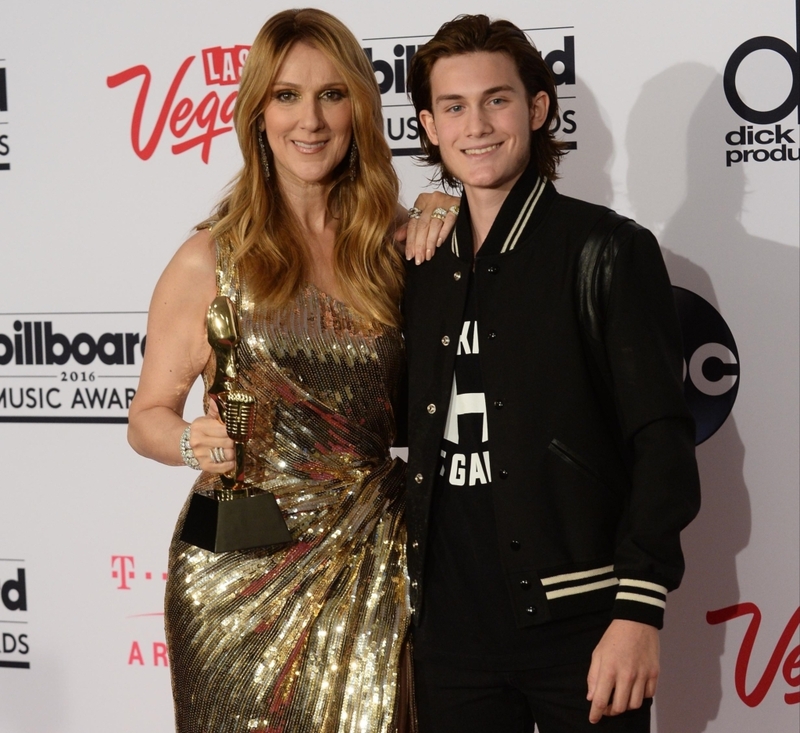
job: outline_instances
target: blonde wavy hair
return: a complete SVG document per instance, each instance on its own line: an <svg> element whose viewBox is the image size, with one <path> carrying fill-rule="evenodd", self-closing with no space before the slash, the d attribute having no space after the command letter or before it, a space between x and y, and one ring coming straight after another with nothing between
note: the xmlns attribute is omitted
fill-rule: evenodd
<svg viewBox="0 0 800 733"><path fill-rule="evenodd" d="M197 228L213 226L213 236L231 241L235 257L256 298L270 307L284 307L307 281L308 263L299 223L282 198L274 171L268 178L262 169L258 139L260 121L277 73L292 45L304 41L329 57L345 81L352 107L352 127L358 153L354 180L350 178L349 155L336 167L328 200L328 211L339 220L334 247L334 274L348 304L364 316L391 326L400 325L399 304L402 291L404 269L400 252L392 240L399 190L397 178L391 163L391 152L384 138L380 94L372 66L353 34L335 17L319 9L296 9L279 12L266 22L253 43L244 66L234 113L234 124L245 163L211 217Z"/></svg>

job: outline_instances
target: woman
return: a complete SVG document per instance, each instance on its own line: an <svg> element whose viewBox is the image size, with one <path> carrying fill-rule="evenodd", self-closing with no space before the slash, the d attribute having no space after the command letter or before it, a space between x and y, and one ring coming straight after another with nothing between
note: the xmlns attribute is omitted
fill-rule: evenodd
<svg viewBox="0 0 800 733"><path fill-rule="evenodd" d="M237 349L239 385L255 394L259 405L254 435L248 444L247 480L275 494L295 542L285 548L214 554L179 541L185 508L171 544L166 599L166 622L178 732L183 733L391 731L396 724L398 664L408 622L402 492L403 465L388 456L395 432L393 404L405 365L398 307L404 277L400 253L390 238L396 215L398 185L382 130L380 98L372 67L353 35L337 20L321 10L282 11L267 22L253 44L243 72L234 120L245 164L213 216L177 252L158 282L149 313L147 351L138 391L130 410L129 441L138 453L170 465L186 463L202 470L193 491L208 489L233 468L233 446L213 404L189 425L181 418L188 389L201 373L207 388L215 367L205 328L208 305L218 294L229 296L238 310L242 337Z"/></svg>

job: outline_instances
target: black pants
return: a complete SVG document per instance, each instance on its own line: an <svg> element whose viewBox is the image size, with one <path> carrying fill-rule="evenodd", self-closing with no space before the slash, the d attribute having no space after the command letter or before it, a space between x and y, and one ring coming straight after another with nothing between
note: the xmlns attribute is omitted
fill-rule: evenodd
<svg viewBox="0 0 800 733"><path fill-rule="evenodd" d="M459 666L417 659L415 663L415 689L420 733L533 733L535 723L540 733L646 733L650 731L650 709L652 700L645 699L642 708L612 717L605 717L596 725L588 721L590 704L586 699L589 662L522 671L502 672L468 669Z"/></svg>

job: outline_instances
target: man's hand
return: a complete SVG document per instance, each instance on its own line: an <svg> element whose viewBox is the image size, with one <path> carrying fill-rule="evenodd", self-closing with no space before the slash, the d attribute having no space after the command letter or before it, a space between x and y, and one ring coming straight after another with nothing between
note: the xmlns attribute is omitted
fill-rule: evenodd
<svg viewBox="0 0 800 733"><path fill-rule="evenodd" d="M627 710L641 707L643 699L655 696L659 670L659 641L658 630L652 626L632 621L617 619L612 621L593 653L587 680L588 684L587 699L592 702L589 718L591 723L598 723L604 715L609 716L619 715Z"/></svg>

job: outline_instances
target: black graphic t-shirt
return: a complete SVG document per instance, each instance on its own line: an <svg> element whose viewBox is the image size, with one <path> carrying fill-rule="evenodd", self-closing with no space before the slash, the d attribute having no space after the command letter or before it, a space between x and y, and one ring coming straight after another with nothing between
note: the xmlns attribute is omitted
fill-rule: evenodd
<svg viewBox="0 0 800 733"><path fill-rule="evenodd" d="M450 405L440 452L440 464L432 509L425 581L425 613L415 639L415 653L422 658L457 658L478 667L502 667L526 657L518 648L517 630L501 567L491 492L492 480L490 441L479 355L479 328L474 283L471 275L462 328L457 347Z"/></svg>
<svg viewBox="0 0 800 733"><path fill-rule="evenodd" d="M455 487L483 487L483 491L475 491L477 495L488 497L487 489L491 483L491 470L489 454L489 441L486 405L480 369L477 311L472 276L470 276L464 321L458 342L451 398L440 454L441 462L438 481L440 486Z"/></svg>

